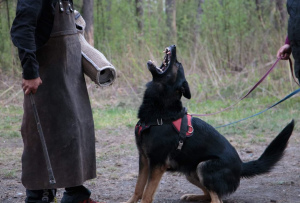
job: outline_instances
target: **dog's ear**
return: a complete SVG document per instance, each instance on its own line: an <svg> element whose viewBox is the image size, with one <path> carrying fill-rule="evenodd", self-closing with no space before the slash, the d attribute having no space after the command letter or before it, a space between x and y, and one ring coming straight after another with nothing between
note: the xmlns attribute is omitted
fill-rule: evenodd
<svg viewBox="0 0 300 203"><path fill-rule="evenodd" d="M178 67L177 78L179 82L178 85L179 83L180 90L182 94L185 98L190 99L191 97L190 89L187 81L186 80L183 67L182 64L177 61L176 62L176 63Z"/></svg>
<svg viewBox="0 0 300 203"><path fill-rule="evenodd" d="M182 84L181 91L184 97L188 99L192 98L191 97L190 89L187 81L184 81Z"/></svg>

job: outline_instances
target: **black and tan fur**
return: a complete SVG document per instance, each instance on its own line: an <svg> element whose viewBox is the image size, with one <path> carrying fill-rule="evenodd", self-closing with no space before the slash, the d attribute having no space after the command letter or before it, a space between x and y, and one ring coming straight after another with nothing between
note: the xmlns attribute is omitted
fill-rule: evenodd
<svg viewBox="0 0 300 203"><path fill-rule="evenodd" d="M210 125L198 118L193 118L192 123L194 130L193 136L186 138L181 151L177 150L179 139L179 135L173 128L169 121L178 119L183 116L181 97L191 98L189 87L184 75L184 71L182 65L177 61L175 44L166 49L166 55L161 67L156 67L150 60L147 64L149 70L152 74L153 78L147 85L142 104L139 109L138 116L141 122L145 124L154 122L158 120L163 121L163 125L154 125L140 134L136 134L136 142L139 153L139 173L134 194L126 203L137 203L141 198L141 203L150 203L153 201L155 192L163 175L167 171L175 171L184 174L189 182L198 187L203 191L203 195L195 195L189 194L181 196L181 199L189 201L209 201L212 203L222 203L221 197L232 193L238 188L241 178L248 178L265 173L269 172L277 162L281 159L283 155L294 126L293 121L285 127L282 131L271 143L262 154L258 160L243 163L234 147L216 130Z"/></svg>

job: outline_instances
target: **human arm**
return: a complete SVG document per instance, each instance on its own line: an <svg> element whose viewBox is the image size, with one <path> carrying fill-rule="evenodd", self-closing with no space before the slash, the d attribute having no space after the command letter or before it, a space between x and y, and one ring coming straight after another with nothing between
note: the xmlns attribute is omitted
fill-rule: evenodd
<svg viewBox="0 0 300 203"><path fill-rule="evenodd" d="M39 71L38 73L39 66L38 62L36 58L36 53L35 32L37 23L37 19L41 10L42 5L42 1L30 0L19 0L17 6L16 16L13 23L11 31L11 37L14 44L18 48L19 56L21 63L23 71L23 79L22 86L24 90L25 94L29 94L30 92L35 93L38 87L41 83L41 79L39 77Z"/></svg>

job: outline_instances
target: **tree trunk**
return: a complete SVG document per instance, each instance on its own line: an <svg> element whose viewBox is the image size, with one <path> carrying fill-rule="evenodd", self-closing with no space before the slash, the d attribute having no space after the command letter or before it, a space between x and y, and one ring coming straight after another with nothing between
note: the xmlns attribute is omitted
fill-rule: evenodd
<svg viewBox="0 0 300 203"><path fill-rule="evenodd" d="M283 26L285 23L286 19L286 15L285 2L284 0L276 0L276 7L278 10L280 14L280 26Z"/></svg>
<svg viewBox="0 0 300 203"><path fill-rule="evenodd" d="M143 35L143 30L144 26L143 19L143 12L144 14L143 7L143 0L135 0L136 12L136 17L138 29L140 35Z"/></svg>
<svg viewBox="0 0 300 203"><path fill-rule="evenodd" d="M258 18L260 21L263 28L265 29L265 27L266 27L262 16L261 1L262 0L255 0L256 6L256 10L258 14Z"/></svg>
<svg viewBox="0 0 300 203"><path fill-rule="evenodd" d="M11 54L11 61L13 68L13 74L16 74L17 73L16 62L16 57L17 59L15 49L13 45L11 39L9 43ZM10 11L9 6L9 2L10 1L6 0L6 6L7 18L8 28L10 31L11 27L11 23L9 9Z"/></svg>
<svg viewBox="0 0 300 203"><path fill-rule="evenodd" d="M197 13L196 17L197 21L195 24L195 34L194 39L196 43L195 42L195 47L198 46L199 43L200 31L201 17L203 13L202 4L203 4L205 0L198 0Z"/></svg>
<svg viewBox="0 0 300 203"><path fill-rule="evenodd" d="M9 8L9 4L8 0L6 2L6 7L7 17L7 21L9 30L10 30L11 22L10 24L10 19Z"/></svg>
<svg viewBox="0 0 300 203"><path fill-rule="evenodd" d="M176 18L176 0L166 0L165 4L166 8L167 22L167 27L169 28L168 37L171 39L172 43L177 43L177 35Z"/></svg>
<svg viewBox="0 0 300 203"><path fill-rule="evenodd" d="M86 22L85 35L85 39L86 37L87 42L93 46L94 46L94 28L93 24L94 24L93 14L94 0L84 0L83 3L82 10L83 14L82 15L84 19Z"/></svg>

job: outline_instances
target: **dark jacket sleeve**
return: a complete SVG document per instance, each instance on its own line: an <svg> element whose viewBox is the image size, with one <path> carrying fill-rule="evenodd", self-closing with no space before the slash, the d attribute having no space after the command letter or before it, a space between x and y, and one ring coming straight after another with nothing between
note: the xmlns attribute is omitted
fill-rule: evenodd
<svg viewBox="0 0 300 203"><path fill-rule="evenodd" d="M23 79L34 79L40 76L38 71L39 65L36 59L36 51L35 32L38 18L41 11L42 5L42 0L18 0L16 15L11 30L11 37L12 41L17 48L19 52L19 56L23 70Z"/></svg>
<svg viewBox="0 0 300 203"><path fill-rule="evenodd" d="M289 44L290 46L290 41L287 35L285 42L285 44Z"/></svg>

